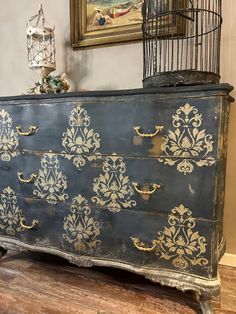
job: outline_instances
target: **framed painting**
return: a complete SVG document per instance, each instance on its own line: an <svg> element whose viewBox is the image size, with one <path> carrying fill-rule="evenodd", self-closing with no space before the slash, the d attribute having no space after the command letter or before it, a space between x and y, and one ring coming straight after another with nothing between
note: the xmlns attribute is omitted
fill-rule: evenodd
<svg viewBox="0 0 236 314"><path fill-rule="evenodd" d="M71 36L72 48L81 48L92 47L100 45L112 44L126 42L136 41L142 39L142 6L143 0L70 0L70 8ZM160 6L167 11L173 7L174 0L161 0ZM174 26L173 31L174 33L176 29ZM173 25L173 21L169 22Z"/></svg>

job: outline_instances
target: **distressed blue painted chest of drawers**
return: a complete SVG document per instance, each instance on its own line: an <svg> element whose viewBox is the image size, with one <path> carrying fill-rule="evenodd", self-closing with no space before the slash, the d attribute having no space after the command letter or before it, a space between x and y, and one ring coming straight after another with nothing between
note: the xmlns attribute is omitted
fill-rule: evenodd
<svg viewBox="0 0 236 314"><path fill-rule="evenodd" d="M183 290L194 290L200 295L203 312L211 312L209 298L219 293L218 261L224 252L225 246L222 233L227 134L231 86L225 84L204 86L100 92L90 92L40 96L21 96L0 98L0 243L2 256L9 249L22 249L52 253L61 256L78 265L88 267L94 265L117 267L143 275L151 280Z"/></svg>

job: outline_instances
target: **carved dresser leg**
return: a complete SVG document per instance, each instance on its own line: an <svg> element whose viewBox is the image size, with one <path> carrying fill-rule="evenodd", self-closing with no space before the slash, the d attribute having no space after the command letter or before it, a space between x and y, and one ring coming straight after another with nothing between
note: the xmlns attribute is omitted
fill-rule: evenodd
<svg viewBox="0 0 236 314"><path fill-rule="evenodd" d="M2 258L7 252L7 250L2 247L0 247L0 258Z"/></svg>
<svg viewBox="0 0 236 314"><path fill-rule="evenodd" d="M202 314L214 314L214 311L211 303L211 299L209 298L204 297L206 296L200 296L200 304L202 312Z"/></svg>

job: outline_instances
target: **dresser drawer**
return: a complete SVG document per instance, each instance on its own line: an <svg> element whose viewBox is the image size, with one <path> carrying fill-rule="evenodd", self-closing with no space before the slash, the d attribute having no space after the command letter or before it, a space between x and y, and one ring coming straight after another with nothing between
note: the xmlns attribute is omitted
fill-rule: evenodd
<svg viewBox="0 0 236 314"><path fill-rule="evenodd" d="M1 128L0 139L0 158L4 160L11 159L12 155L2 152L7 151L25 150L43 152L51 150L57 153L65 152L71 154L86 155L95 154L110 154L114 152L121 155L144 157L152 157L163 156L179 158L204 158L210 161L214 158L221 158L222 151L218 146L219 142L218 135L224 128L221 111L224 104L220 98L212 97L198 98L192 97L176 98L164 98L153 95L135 95L119 97L87 97L66 100L62 99L48 100L33 100L29 103L19 101L17 104L2 105L0 115Z"/></svg>
<svg viewBox="0 0 236 314"><path fill-rule="evenodd" d="M13 237L31 245L35 248L39 247L46 248L49 253L51 248L78 255L90 256L95 259L102 259L119 262L123 262L146 268L154 268L171 269L181 272L190 272L201 276L210 277L214 275L214 260L212 260L212 252L214 251L213 238L219 222L195 219L191 211L182 204L178 204L173 208L168 208L168 214L162 215L155 213L145 213L125 211L113 213L101 208L93 208L82 195L76 195L68 204L62 203L53 206L41 200L33 200L17 197L11 189L7 188L1 196L0 215L0 234L4 236Z"/></svg>
<svg viewBox="0 0 236 314"><path fill-rule="evenodd" d="M19 195L30 198L44 199L49 204L54 205L61 202L69 202L76 194L83 194L93 206L106 208L111 212L118 212L124 210L166 213L167 207L174 207L176 203L186 202L186 206L191 207L195 216L208 219L216 219L221 216L222 207L220 203L221 191L215 187L219 175L223 170L225 164L221 161L217 161L210 167L196 167L196 160L187 160L190 164L194 166L194 170L186 176L175 168L166 166L157 159L151 158L123 158L115 154L108 156L94 156L89 160L85 158L86 164L79 170L77 169L78 159L82 156L74 155L59 155L52 153L47 153L38 155L25 153L16 157L7 163L0 160L0 176L4 178L0 183L0 191L9 186Z"/></svg>

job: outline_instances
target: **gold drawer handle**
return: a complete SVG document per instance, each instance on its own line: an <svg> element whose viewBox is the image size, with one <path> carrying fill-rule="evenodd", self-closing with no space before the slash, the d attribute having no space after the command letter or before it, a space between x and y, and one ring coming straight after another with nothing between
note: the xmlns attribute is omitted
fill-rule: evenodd
<svg viewBox="0 0 236 314"><path fill-rule="evenodd" d="M37 177L37 175L35 174L31 174L29 179L24 179L24 174L21 172L16 173L18 174L18 180L22 183L32 183Z"/></svg>
<svg viewBox="0 0 236 314"><path fill-rule="evenodd" d="M31 230L38 226L39 222L40 221L33 219L35 220L33 220L31 225L26 225L25 218L21 218L20 221L20 226L24 229Z"/></svg>
<svg viewBox="0 0 236 314"><path fill-rule="evenodd" d="M149 138L153 137L159 134L160 132L164 127L165 126L157 126L155 127L156 131L153 133L141 133L141 128L140 126L136 126L135 128L134 126L134 129L138 135L142 137Z"/></svg>
<svg viewBox="0 0 236 314"><path fill-rule="evenodd" d="M28 132L24 132L22 129L22 126L16 126L17 131L19 135L24 136L30 136L35 134L38 128L37 126L32 126L32 124L29 128L29 131Z"/></svg>
<svg viewBox="0 0 236 314"><path fill-rule="evenodd" d="M135 247L139 250L145 252L151 252L157 247L158 243L157 239L152 241L152 246L149 247L147 246L137 238L133 237L131 237L131 241L132 240Z"/></svg>
<svg viewBox="0 0 236 314"><path fill-rule="evenodd" d="M133 181L133 185L137 193L144 195L151 195L158 189L160 189L161 185L157 184L152 184L152 190L147 191L141 190L138 188L138 183L134 182Z"/></svg>

